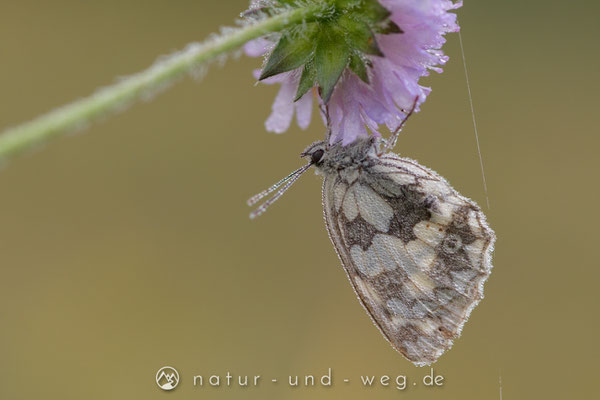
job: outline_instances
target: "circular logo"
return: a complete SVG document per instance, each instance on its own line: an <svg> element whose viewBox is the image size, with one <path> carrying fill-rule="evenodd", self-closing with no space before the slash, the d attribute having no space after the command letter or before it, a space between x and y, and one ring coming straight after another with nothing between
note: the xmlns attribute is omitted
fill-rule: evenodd
<svg viewBox="0 0 600 400"><path fill-rule="evenodd" d="M166 366L159 369L156 375L156 382L159 387L163 390L168 391L175 389L179 383L179 375L177 370L172 367Z"/></svg>

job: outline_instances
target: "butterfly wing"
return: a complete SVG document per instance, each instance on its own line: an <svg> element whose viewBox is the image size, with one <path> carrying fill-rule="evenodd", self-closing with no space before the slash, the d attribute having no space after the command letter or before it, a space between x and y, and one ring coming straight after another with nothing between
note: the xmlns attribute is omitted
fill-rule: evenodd
<svg viewBox="0 0 600 400"><path fill-rule="evenodd" d="M350 168L326 175L323 186L323 205L328 232L344 268L359 299L376 325L394 348L418 366L434 363L459 335L472 310L483 297L483 284L490 274L494 235L477 205L454 190L444 178L414 161L390 153L375 159L373 165Z"/></svg>

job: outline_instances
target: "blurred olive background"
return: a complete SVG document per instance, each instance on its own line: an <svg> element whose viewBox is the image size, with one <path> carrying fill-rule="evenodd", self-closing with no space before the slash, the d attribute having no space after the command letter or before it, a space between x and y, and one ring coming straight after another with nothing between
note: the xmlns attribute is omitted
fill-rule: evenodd
<svg viewBox="0 0 600 400"><path fill-rule="evenodd" d="M294 127L284 135L267 134L263 127L277 88L255 85L251 73L261 60L233 57L223 66L213 65L204 80L186 79L150 102L141 103L78 134L58 140L4 165L0 174L0 399L44 399L327 398L499 399L501 375L503 399L591 398L597 392L598 314L598 125L599 5L590 1L468 1L460 13L491 204L486 213L498 236L493 273L486 286L486 298L474 312L461 337L433 368L445 378L443 388L408 387L403 393L390 388L363 389L359 384L359 375L407 375L411 385L430 370L416 368L391 349L359 305L329 241L321 214L320 179L309 172L266 215L251 223L245 200L302 164L297 155L308 144L322 137L324 127L316 117L306 133ZM248 1L8 1L0 1L0 128L17 124L146 67L156 59L233 22ZM422 112L410 120L396 150L440 172L462 193L486 205L457 34L452 34L444 51L452 57L442 76L435 74L423 81L434 89ZM258 388L193 387L193 376L262 375ZM324 374L330 366L334 372L334 388L288 388L287 375ZM172 393L162 392L153 381L156 371L165 364L178 368L182 384Z"/></svg>

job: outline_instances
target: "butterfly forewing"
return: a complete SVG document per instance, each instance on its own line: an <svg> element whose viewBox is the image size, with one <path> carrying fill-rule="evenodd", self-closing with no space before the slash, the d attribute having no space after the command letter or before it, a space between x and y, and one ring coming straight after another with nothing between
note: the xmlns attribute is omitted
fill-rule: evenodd
<svg viewBox="0 0 600 400"><path fill-rule="evenodd" d="M483 298L483 285L491 270L490 255L493 247L494 235L476 204L459 194L439 175L411 160L388 153L382 156L372 157L369 162L326 173L323 188L323 205L328 232L354 289L363 305L377 326L393 347L417 365L430 365L447 349L458 336L472 309Z"/></svg>

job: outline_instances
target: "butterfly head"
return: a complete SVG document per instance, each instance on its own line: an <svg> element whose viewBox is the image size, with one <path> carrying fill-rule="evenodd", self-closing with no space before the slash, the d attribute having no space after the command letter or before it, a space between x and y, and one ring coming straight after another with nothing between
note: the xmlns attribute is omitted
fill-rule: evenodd
<svg viewBox="0 0 600 400"><path fill-rule="evenodd" d="M247 205L252 206L256 204L271 193L276 192L273 196L255 209L250 215L252 219L260 215L266 211L268 207L280 198L304 172L314 166L316 170L317 174L326 175L342 169L353 168L363 164L370 157L374 156L378 138L372 136L364 138L360 138L345 147L340 141L331 145L326 141L321 141L315 142L309 146L301 153L301 157L308 160L307 164L299 168L267 189L252 197L248 200Z"/></svg>
<svg viewBox="0 0 600 400"><path fill-rule="evenodd" d="M324 141L318 141L310 145L301 153L301 157L308 159L311 165L318 167L322 165L324 159L327 152L327 143Z"/></svg>

